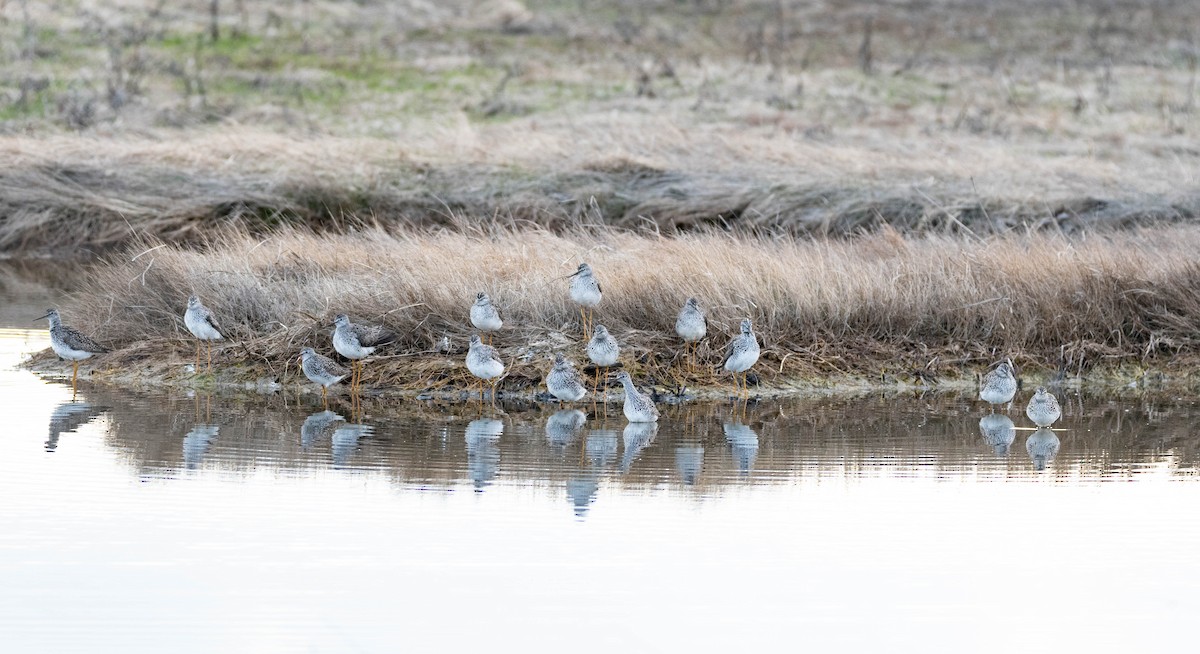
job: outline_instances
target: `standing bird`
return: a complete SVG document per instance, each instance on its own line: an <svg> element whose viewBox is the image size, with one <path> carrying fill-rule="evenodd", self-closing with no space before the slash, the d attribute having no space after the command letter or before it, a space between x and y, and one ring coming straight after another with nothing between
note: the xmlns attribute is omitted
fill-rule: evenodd
<svg viewBox="0 0 1200 654"><path fill-rule="evenodd" d="M989 372L983 376L979 393L979 398L993 406L991 411L995 412L995 405L1004 404L1011 402L1017 390L1017 382L1010 359L999 364L996 369Z"/></svg>
<svg viewBox="0 0 1200 654"><path fill-rule="evenodd" d="M740 328L740 334L734 337L728 345L723 367L734 375L735 389L740 392L744 389L747 401L749 397L748 384L745 374L756 362L760 354L760 347L752 328L751 320L747 318L742 320ZM743 384L738 388L737 377L738 373L742 373Z"/></svg>
<svg viewBox="0 0 1200 654"><path fill-rule="evenodd" d="M482 332L489 332L489 345L492 341L490 333L501 330L503 322L496 307L491 301L488 295L482 291L476 294L476 299L470 310L470 320L473 326Z"/></svg>
<svg viewBox="0 0 1200 654"><path fill-rule="evenodd" d="M675 326L676 333L683 339L688 356L689 367L691 367L694 359L693 354L694 348L698 347L698 343L707 335L707 324L705 314L695 297L687 299L677 318Z"/></svg>
<svg viewBox="0 0 1200 654"><path fill-rule="evenodd" d="M469 349L466 358L466 365L471 374L480 379L480 401L482 402L484 381L489 381L492 386L492 404L495 405L496 381L504 372L504 364L493 347L483 344L479 336L476 334L471 336Z"/></svg>
<svg viewBox="0 0 1200 654"><path fill-rule="evenodd" d="M108 353L110 349L100 345L90 338L77 330L62 324L58 310L51 308L42 316L35 320L48 319L50 327L51 346L54 352L62 359L72 361L73 366L72 385L73 395L75 391L79 362L87 359L96 354Z"/></svg>
<svg viewBox="0 0 1200 654"><path fill-rule="evenodd" d="M642 393L635 387L629 374L622 370L616 377L624 386L625 396L623 410L625 416L631 422L639 423L656 422L660 415L652 398Z"/></svg>
<svg viewBox="0 0 1200 654"><path fill-rule="evenodd" d="M1026 415L1039 427L1049 427L1061 417L1061 409L1057 398L1052 394L1046 391L1044 387L1039 387L1030 401L1026 409Z"/></svg>
<svg viewBox="0 0 1200 654"><path fill-rule="evenodd" d="M581 318L583 322L583 334L591 332L591 320L593 308L598 305L602 297L602 292L600 284L596 279L590 266L586 263L580 263L576 272L571 275L570 290L570 298L580 306ZM585 306L587 310L586 315L584 310Z"/></svg>
<svg viewBox="0 0 1200 654"><path fill-rule="evenodd" d="M326 408L328 404L327 397L328 388L351 374L349 370L327 357L316 353L312 348L303 348L298 358L301 363L301 367L306 377L313 382L321 385L323 402Z"/></svg>
<svg viewBox="0 0 1200 654"><path fill-rule="evenodd" d="M184 314L184 320L186 328L198 339L196 344L195 371L199 371L200 341L206 341L208 345L208 370L211 374L211 343L215 340L222 340L224 336L219 332L220 327L211 310L202 304L198 296L193 294L189 296L187 309Z"/></svg>
<svg viewBox="0 0 1200 654"><path fill-rule="evenodd" d="M555 361L553 367L547 376L546 381L548 391L556 398L565 402L574 402L580 400L586 393L586 389L572 363L560 353L555 355Z"/></svg>
<svg viewBox="0 0 1200 654"><path fill-rule="evenodd" d="M597 367L606 368L616 364L618 360L619 348L615 339L610 334L604 325L597 325L593 335L586 348L589 358ZM600 375L597 371L596 382L596 387L593 391L598 390ZM607 400L607 384L605 400Z"/></svg>
<svg viewBox="0 0 1200 654"><path fill-rule="evenodd" d="M394 342L396 338L396 333L381 326L369 326L352 323L346 314L337 314L334 321L335 329L332 335L332 339L335 350L341 355L352 361L351 390L357 390L361 382L361 360L373 353L378 347Z"/></svg>

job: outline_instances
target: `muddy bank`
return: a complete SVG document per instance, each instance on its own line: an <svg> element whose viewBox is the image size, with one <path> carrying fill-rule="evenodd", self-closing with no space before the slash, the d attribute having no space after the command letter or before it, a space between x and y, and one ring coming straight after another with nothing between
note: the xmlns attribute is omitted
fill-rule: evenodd
<svg viewBox="0 0 1200 654"><path fill-rule="evenodd" d="M320 387L308 380L294 363L277 366L245 360L229 360L216 354L211 374L202 363L198 373L190 356L176 352L124 366L100 357L80 365L80 383L97 384L142 391L169 389L219 392L225 394L290 394L320 397ZM749 375L752 400L857 396L879 393L977 393L979 370L964 368L953 370L942 369L938 375L881 372L877 374L837 374L821 376L782 376L762 365ZM1063 375L1061 370L1031 369L1017 371L1021 387L1016 400L1021 403L1038 386L1047 386L1056 392L1081 391L1099 395L1138 393L1200 394L1200 361L1185 362L1177 360L1160 365L1092 367L1082 375ZM372 401L432 400L446 402L478 401L478 382L470 377L461 358L442 355L420 355L407 358L409 374L397 376L381 375L379 369L397 370L384 360L366 360L362 399ZM637 366L632 366L637 385L654 394L656 402L670 404L694 401L725 401L733 396L732 380L713 375L702 380L687 377L684 370L673 376L661 373L638 375ZM511 369L499 383L499 398L508 402L558 402L545 391L544 376L550 369L548 361L543 365L524 364ZM69 380L72 366L47 350L34 355L24 366L45 377ZM619 382L609 381L606 395L602 385L598 397L619 404L623 397ZM330 401L348 401L351 396L347 383L340 383L330 389ZM590 367L583 367L585 379L592 382L595 371Z"/></svg>

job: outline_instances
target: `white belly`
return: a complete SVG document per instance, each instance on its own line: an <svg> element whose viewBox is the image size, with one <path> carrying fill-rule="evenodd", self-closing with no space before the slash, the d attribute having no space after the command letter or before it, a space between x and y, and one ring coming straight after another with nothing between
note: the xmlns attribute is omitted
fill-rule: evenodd
<svg viewBox="0 0 1200 654"><path fill-rule="evenodd" d="M185 324L189 331L197 338L203 340L220 340L224 337L206 321L195 316L190 312L185 314Z"/></svg>
<svg viewBox="0 0 1200 654"><path fill-rule="evenodd" d="M497 331L501 329L503 323L497 313L484 310L478 307L472 306L470 318L473 325L478 329L484 331Z"/></svg>
<svg viewBox="0 0 1200 654"><path fill-rule="evenodd" d="M497 361L488 359L490 360L481 362L472 360L467 360L467 365L470 372L477 377L488 380L498 377L503 374L504 368L503 364Z"/></svg>
<svg viewBox="0 0 1200 654"><path fill-rule="evenodd" d="M64 345L58 343L52 340L51 345L54 352L62 359L76 361L81 361L90 358L94 354L89 352L76 350L70 348Z"/></svg>
<svg viewBox="0 0 1200 654"><path fill-rule="evenodd" d="M678 323L676 327L677 334L686 342L696 342L702 340L706 334L706 326L702 323Z"/></svg>
<svg viewBox="0 0 1200 654"><path fill-rule="evenodd" d="M736 353L729 358L725 365L726 370L732 372L743 372L750 369L756 362L759 356L759 352L756 350Z"/></svg>
<svg viewBox="0 0 1200 654"><path fill-rule="evenodd" d="M983 387L980 392L980 398L984 401L990 404L1003 404L1012 400L1015 394L1016 388L1016 383L1007 388L1002 388L994 386L990 387L988 386Z"/></svg>
<svg viewBox="0 0 1200 654"><path fill-rule="evenodd" d="M351 338L344 336L339 332L335 330L332 341L335 349L341 356L351 359L363 359L370 355L376 348L374 347L364 347L360 345L356 339Z"/></svg>
<svg viewBox="0 0 1200 654"><path fill-rule="evenodd" d="M572 300L578 304L588 307L593 307L599 304L601 300L601 292L593 285L572 285L570 289L570 296Z"/></svg>

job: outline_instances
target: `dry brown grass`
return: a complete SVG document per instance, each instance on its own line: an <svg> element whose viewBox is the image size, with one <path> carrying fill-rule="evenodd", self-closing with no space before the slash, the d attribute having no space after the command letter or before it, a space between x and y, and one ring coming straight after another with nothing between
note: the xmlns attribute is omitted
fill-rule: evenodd
<svg viewBox="0 0 1200 654"><path fill-rule="evenodd" d="M114 257L95 267L86 286L63 307L69 321L122 349L108 361L126 366L173 351L186 359L191 347L180 319L187 294L197 292L219 315L233 342L222 348L222 360L280 374L286 361L305 345L328 351L332 315L346 311L356 320L383 323L403 335L397 347L367 367L370 382L413 388L465 383L461 356L468 332L467 311L476 290L487 290L502 308L507 327L497 340L504 357L516 364L505 385L516 389L539 380L553 351L565 350L581 360L577 311L567 298L563 278L583 258L595 267L606 294L597 314L623 344L622 361L644 380L668 386L714 382L721 349L743 315L753 318L765 351L757 370L767 383L834 376L927 380L978 369L1008 355L1022 367L1072 375L1097 367L1165 365L1193 348L1200 321L1200 266L1193 256L1200 244L1200 228L1177 227L1076 237L1010 234L980 239L936 236L904 237L891 230L843 241L743 238L709 233L666 239L605 230L572 239L541 231L417 234L370 231L330 238L290 232L261 239L229 235L204 252L165 246ZM689 377L679 363L672 324L679 307L687 296L698 295L711 314L703 372ZM452 357L430 353L445 334L457 348Z"/></svg>
<svg viewBox="0 0 1200 654"><path fill-rule="evenodd" d="M285 224L335 232L364 224L454 226L458 216L535 224L563 233L591 223L674 232L710 226L789 234L846 234L888 223L903 231L994 233L1026 225L1055 230L1192 221L1200 210L1200 151L1193 144L1200 127L1200 15L1187 0L1122 0L878 3L777 0L405 1L266 3L222 3L221 39L209 39L208 0L163 3L158 0L47 0L0 7L0 251L102 249L146 235L180 243L202 242L213 228L231 225L262 232ZM872 23L868 66L861 48L867 19Z"/></svg>
<svg viewBox="0 0 1200 654"><path fill-rule="evenodd" d="M187 244L201 244L214 231L233 227L262 234L284 225L335 233L370 225L466 229L478 224L536 225L560 233L578 233L596 225L674 234L714 228L759 234L846 235L890 225L902 232L987 235L1015 228L1072 232L1190 221L1200 214L1200 198L1192 168L1130 151L1118 156L1122 166L1081 155L1062 155L1051 160L1025 157L1021 146L976 145L958 156L938 156L931 144L904 149L906 142L845 146L799 142L780 144L770 130L735 134L722 127L663 136L652 145L638 142L637 133L661 133L654 121L631 120L572 134L564 127L523 146L518 128L493 129L478 152L455 161L456 135L400 145L372 139L296 139L247 130L212 138L95 140L72 138L13 138L0 140L0 157L8 162L0 174L0 251L23 253L48 250L77 254L101 251L146 237Z"/></svg>

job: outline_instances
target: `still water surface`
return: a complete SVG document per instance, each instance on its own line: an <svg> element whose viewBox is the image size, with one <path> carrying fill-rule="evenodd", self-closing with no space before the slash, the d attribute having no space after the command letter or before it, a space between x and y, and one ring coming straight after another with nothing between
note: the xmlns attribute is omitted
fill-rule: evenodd
<svg viewBox="0 0 1200 654"><path fill-rule="evenodd" d="M366 406L362 416L335 402L329 410L292 396L150 395L85 384L73 401L69 387L16 368L22 353L46 347L45 333L8 329L0 333L0 386L7 424L0 441L0 634L6 651L511 651L769 651L803 648L899 651L1145 651L1194 644L1194 617L1200 609L1200 404L1190 399L1092 398L1063 393L1066 417L1057 433L1015 431L970 397L905 395L751 405L743 416L724 405L669 407L658 427L628 425L615 407L608 416L544 408L503 413L459 405ZM1006 415L1017 428L1030 425L1016 408Z"/></svg>

